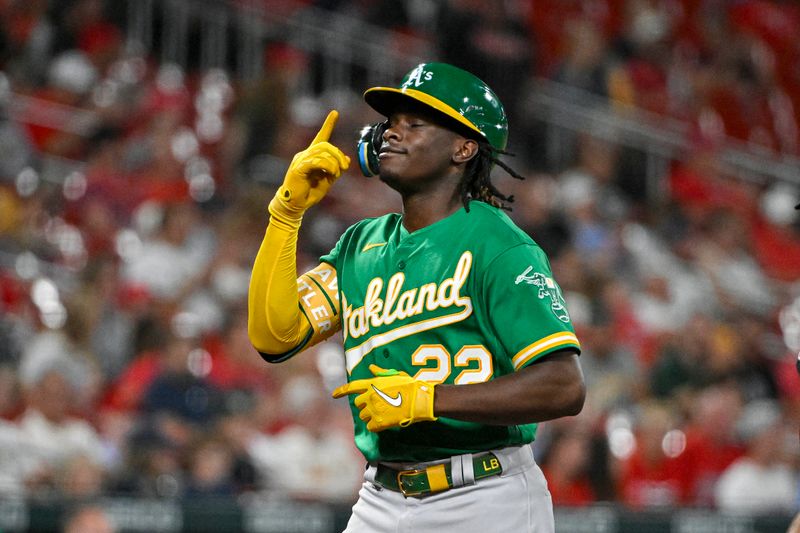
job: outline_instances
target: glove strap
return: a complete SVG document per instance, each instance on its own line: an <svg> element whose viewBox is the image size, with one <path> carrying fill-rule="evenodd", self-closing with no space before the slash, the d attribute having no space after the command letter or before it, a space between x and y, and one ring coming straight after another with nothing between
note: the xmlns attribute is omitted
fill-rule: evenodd
<svg viewBox="0 0 800 533"><path fill-rule="evenodd" d="M433 421L437 419L433 412L435 384L429 383L421 383L416 387L411 410L411 415L408 419L401 421L400 426L405 427L415 422L426 421Z"/></svg>
<svg viewBox="0 0 800 533"><path fill-rule="evenodd" d="M299 230L305 210L292 206L282 195L284 188L285 187L281 186L269 204L268 209L271 216L271 223L288 230Z"/></svg>

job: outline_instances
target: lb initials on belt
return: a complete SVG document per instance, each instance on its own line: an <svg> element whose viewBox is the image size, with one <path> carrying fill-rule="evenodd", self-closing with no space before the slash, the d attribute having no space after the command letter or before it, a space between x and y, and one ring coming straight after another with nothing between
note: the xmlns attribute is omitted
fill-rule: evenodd
<svg viewBox="0 0 800 533"><path fill-rule="evenodd" d="M400 492L406 497L419 497L448 490L454 487L450 461L418 469L398 470L381 463L377 465L375 481L385 488ZM472 462L475 480L502 474L502 467L496 456L490 452L473 455Z"/></svg>

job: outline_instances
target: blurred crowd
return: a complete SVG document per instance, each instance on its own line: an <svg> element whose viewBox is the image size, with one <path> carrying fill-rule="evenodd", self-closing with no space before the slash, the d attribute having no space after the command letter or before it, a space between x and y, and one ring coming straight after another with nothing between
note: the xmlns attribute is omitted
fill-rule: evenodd
<svg viewBox="0 0 800 533"><path fill-rule="evenodd" d="M109 494L174 498L233 497L248 493L351 503L360 484L363 462L353 444L349 409L328 393L346 379L336 337L282 365L265 364L248 342L246 298L251 264L267 224L267 205L293 154L305 147L331 104L327 94L299 94L300 81L325 59L279 42L265 45L263 78L245 82L220 69L201 70L160 63L127 42L124 3L98 0L0 0L0 495L82 500ZM749 512L794 512L800 505L800 385L794 363L800 346L800 225L796 210L797 184L736 180L716 156L730 137L779 157L798 155L800 110L800 9L792 2L752 0L550 0L405 2L261 0L268 7L287 14L314 5L429 42L439 58L471 70L494 86L509 110L514 157L507 160L526 180L495 176L499 190L515 195L511 217L548 252L583 346L581 361L588 387L587 404L580 416L542 424L534 447L557 506L612 501L637 509L681 505ZM658 195L647 189L643 169L629 148L589 133L575 135L567 167L547 166L540 124L523 120L527 81L538 75L603 96L621 113L633 106L690 123L691 149L665 169ZM300 270L312 267L352 222L401 208L395 193L351 169L303 222L298 255ZM351 155L359 127L378 118L357 96L366 87L341 87L348 92L332 142Z"/></svg>

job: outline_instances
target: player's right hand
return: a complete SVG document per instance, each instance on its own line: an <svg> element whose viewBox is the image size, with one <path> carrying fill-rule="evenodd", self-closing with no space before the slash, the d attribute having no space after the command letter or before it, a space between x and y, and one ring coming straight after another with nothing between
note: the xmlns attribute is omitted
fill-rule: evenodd
<svg viewBox="0 0 800 533"><path fill-rule="evenodd" d="M320 201L327 193L330 187L350 165L350 159L340 149L328 142L338 118L338 111L332 110L308 148L296 154L289 166L283 182L270 206L270 211L277 209L288 215L302 215L306 210Z"/></svg>
<svg viewBox="0 0 800 533"><path fill-rule="evenodd" d="M352 381L335 389L331 395L335 398L355 394L354 403L360 412L359 416L367 425L368 431L377 432L396 427L405 427L413 423L436 420L434 413L434 400L435 384L413 378L406 373L392 369L384 369L372 363L369 368L374 377Z"/></svg>

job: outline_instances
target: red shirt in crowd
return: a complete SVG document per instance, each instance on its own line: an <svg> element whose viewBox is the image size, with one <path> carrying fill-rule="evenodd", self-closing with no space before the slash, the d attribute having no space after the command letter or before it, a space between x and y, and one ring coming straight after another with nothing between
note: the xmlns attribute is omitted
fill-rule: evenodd
<svg viewBox="0 0 800 533"><path fill-rule="evenodd" d="M638 508L679 505L685 501L685 496L689 482L685 469L681 467L678 458L663 457L656 461L648 461L638 449L624 461L619 482L619 495L622 502L633 508Z"/></svg>
<svg viewBox="0 0 800 533"><path fill-rule="evenodd" d="M568 480L564 480L552 475L548 468L542 467L543 471L548 482L548 488L552 498L553 504L557 506L580 506L591 505L597 501L595 493L589 481L586 477L580 477L576 479Z"/></svg>

